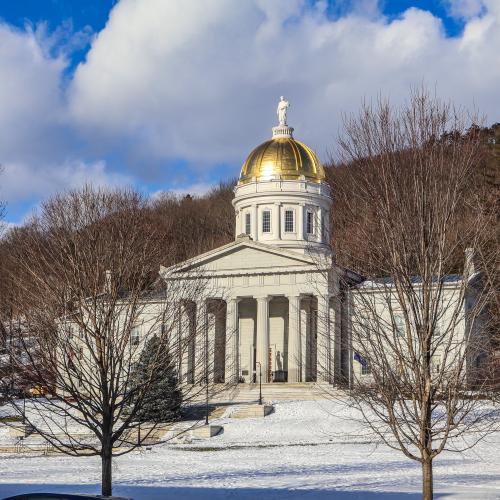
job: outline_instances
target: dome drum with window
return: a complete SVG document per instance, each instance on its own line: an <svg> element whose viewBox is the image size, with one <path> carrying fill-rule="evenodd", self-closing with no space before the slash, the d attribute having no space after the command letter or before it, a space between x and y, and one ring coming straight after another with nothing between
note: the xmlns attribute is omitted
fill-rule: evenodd
<svg viewBox="0 0 500 500"><path fill-rule="evenodd" d="M272 130L272 138L258 146L249 155L242 167L233 202L236 213L236 235L246 234L254 240L300 251L307 249L327 250L330 242L329 229L330 208L332 203L329 186L326 184L324 168L313 150L301 142L293 138L293 128L281 123Z"/></svg>

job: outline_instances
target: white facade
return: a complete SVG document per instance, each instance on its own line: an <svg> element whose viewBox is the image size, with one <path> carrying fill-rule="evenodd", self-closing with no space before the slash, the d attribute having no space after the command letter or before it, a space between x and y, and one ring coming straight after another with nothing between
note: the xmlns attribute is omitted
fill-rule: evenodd
<svg viewBox="0 0 500 500"><path fill-rule="evenodd" d="M210 354L213 382L254 382L261 365L263 382L299 382L318 381L331 382L331 375L336 363L335 328L335 296L338 289L338 282L331 272L329 263L299 252L253 241L247 236L240 236L235 242L186 262L172 272L167 269L160 270L166 280L185 279L185 273L196 273L207 278L207 296L201 296L194 304L191 297L178 297L179 302L191 302L196 314L196 333L203 343L206 334L199 327L202 321L208 329L209 345L214 347ZM211 313L209 305L216 301L223 305ZM200 349L195 349L192 356L204 355ZM203 367L194 358L189 364ZM190 321L184 316L183 323Z"/></svg>

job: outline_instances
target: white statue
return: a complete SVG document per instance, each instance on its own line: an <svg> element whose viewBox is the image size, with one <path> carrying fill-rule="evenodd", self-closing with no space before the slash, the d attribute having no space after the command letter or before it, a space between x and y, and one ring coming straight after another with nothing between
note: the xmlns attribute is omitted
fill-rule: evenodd
<svg viewBox="0 0 500 500"><path fill-rule="evenodd" d="M281 96L278 105L277 109L278 121L280 126L287 126L287 110L290 106L289 102L285 100L283 96Z"/></svg>

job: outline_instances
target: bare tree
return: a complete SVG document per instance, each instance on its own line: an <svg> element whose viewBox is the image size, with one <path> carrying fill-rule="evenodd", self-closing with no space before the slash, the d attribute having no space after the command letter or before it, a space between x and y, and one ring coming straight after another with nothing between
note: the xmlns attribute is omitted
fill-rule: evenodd
<svg viewBox="0 0 500 500"><path fill-rule="evenodd" d="M5 216L5 212L6 206L5 202L0 199L0 238L2 235L2 233L4 229L3 220ZM0 174L2 174L3 170L3 168L1 164L0 166ZM1 188L1 183L0 186Z"/></svg>
<svg viewBox="0 0 500 500"><path fill-rule="evenodd" d="M480 270L474 266L474 258L480 253L493 220L476 188L476 175L481 163L483 149L473 121L449 104L443 103L422 90L413 93L408 103L398 108L381 99L376 106L365 104L358 116L347 116L341 146L345 166L343 189L335 195L342 197L344 222L351 232L349 256L359 274L347 272L340 277L344 319L342 371L350 390L349 402L360 412L364 422L387 445L422 463L423 499L433 498L433 460L445 449L465 449L482 437L490 425L493 414L481 399L488 384L485 368L490 351L485 305L493 292L490 282L484 279L484 269L498 264L498 251L489 253Z"/></svg>
<svg viewBox="0 0 500 500"><path fill-rule="evenodd" d="M181 279L171 279L164 274L159 277L157 263L164 249L148 214L147 201L131 190L105 191L86 188L55 197L43 204L40 214L24 230L23 244L11 247L14 277L20 290L17 308L24 335L19 338L23 348L17 362L17 372L22 371L29 385L47 393L47 397L32 400L25 418L30 425L57 449L70 455L99 455L102 463L102 495L112 495L112 458L129 452L144 442L157 427L155 421L140 433L138 413L145 398L164 370L165 357L175 360L180 376L192 382L183 386L184 405L199 398L210 369L207 356L194 357L201 369L191 363L188 367L183 361L206 330L204 323L181 331L179 324L180 300L196 300L206 292L207 280L190 272ZM156 335L156 351L149 356L147 367L142 366L142 372L149 375L140 379L133 372L146 340ZM14 400L13 405L20 413L23 408ZM204 342L207 353L211 347Z"/></svg>

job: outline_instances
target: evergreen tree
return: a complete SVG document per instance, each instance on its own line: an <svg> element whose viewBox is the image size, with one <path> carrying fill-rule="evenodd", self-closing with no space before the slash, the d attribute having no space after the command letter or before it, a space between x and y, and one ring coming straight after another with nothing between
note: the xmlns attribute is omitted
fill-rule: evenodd
<svg viewBox="0 0 500 500"><path fill-rule="evenodd" d="M137 419L141 422L171 422L179 419L181 411L182 399L182 392L180 388L176 367L171 355L157 336L153 336L146 344L134 369L133 380L137 380L137 384L144 384L144 381L150 379L149 389L144 395L137 413Z"/></svg>

